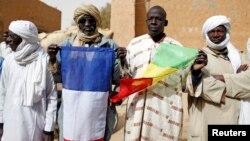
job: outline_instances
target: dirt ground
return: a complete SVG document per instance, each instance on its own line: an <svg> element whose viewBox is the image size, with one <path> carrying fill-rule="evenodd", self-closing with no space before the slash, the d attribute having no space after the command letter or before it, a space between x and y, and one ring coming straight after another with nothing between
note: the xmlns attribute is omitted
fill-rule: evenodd
<svg viewBox="0 0 250 141"><path fill-rule="evenodd" d="M119 116L118 124L115 132L112 136L110 141L123 141L124 139L124 129L125 117L125 113L126 105L124 104L120 105L122 106L117 106L117 109ZM183 101L184 111L183 126L182 137L182 141L187 141L187 134L188 124L188 120L187 103L187 95L185 94L183 94Z"/></svg>

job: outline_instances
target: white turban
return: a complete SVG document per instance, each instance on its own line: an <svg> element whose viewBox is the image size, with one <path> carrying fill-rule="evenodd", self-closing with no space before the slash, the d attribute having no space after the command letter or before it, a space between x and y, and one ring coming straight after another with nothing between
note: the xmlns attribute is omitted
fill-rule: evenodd
<svg viewBox="0 0 250 141"><path fill-rule="evenodd" d="M227 17L222 15L216 15L218 16L213 16L207 19L203 25L202 29L202 33L203 35L208 33L211 30L220 25L226 26L225 27L230 34L231 29L230 20L231 19Z"/></svg>
<svg viewBox="0 0 250 141"><path fill-rule="evenodd" d="M12 21L9 26L9 30L21 37L21 38L26 40L28 42L33 43L37 43L39 42L38 33L37 26L36 28L35 24L29 21L19 20L15 20L17 21Z"/></svg>
<svg viewBox="0 0 250 141"><path fill-rule="evenodd" d="M213 16L207 19L204 24L202 28L202 33L204 36L206 40L208 46L214 49L219 50L223 49L223 48L227 47L228 51L228 58L229 58L231 63L234 70L234 73L236 73L237 69L240 67L241 63L241 58L239 52L230 41L230 34L229 36L231 29L230 20L228 17L221 15L216 15L218 16ZM213 43L209 38L207 34L209 31L220 25L222 25L227 29L226 38L225 40L218 44Z"/></svg>

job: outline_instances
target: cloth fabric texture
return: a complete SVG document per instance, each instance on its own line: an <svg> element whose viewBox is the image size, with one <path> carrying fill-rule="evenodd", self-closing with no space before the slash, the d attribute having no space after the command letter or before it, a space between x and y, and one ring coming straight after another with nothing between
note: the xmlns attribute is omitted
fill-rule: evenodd
<svg viewBox="0 0 250 141"><path fill-rule="evenodd" d="M113 108L109 107L107 109L106 128L105 132L104 139L106 141L110 140L112 134L114 130L114 128L116 121L114 120L109 120L112 119L116 119L112 116L117 116L117 113L112 112ZM114 49L118 47L112 40L104 37L102 37L100 42L96 44L93 44L89 47L95 47L108 48L112 48ZM115 64L113 74L113 78L112 83L115 85L119 85L120 74L120 70L118 64ZM59 109L58 114L58 121L59 131L63 131L63 100L62 98L62 103ZM74 40L76 39L77 35L72 35L69 39L66 40L61 44L62 48L64 46L73 46ZM59 141L63 141L63 132L59 132ZM57 58L58 62L62 62L61 61L60 51L57 55ZM112 114L109 114L110 113Z"/></svg>
<svg viewBox="0 0 250 141"><path fill-rule="evenodd" d="M237 69L243 64L249 63L245 53L239 51L234 47L230 41L230 22L228 18L221 15L217 15L207 19L203 26L202 31L207 43L207 47L202 49L207 55L208 64L202 69L202 76L201 81L196 88L193 87L191 75L187 76L187 91L189 94L188 99L189 121L189 126L188 141L208 141L208 131L207 127L211 124L239 124L239 118L242 113L241 99L246 99L250 97L249 90L247 84L248 79L250 71L248 70L242 73L236 74ZM222 25L226 27L227 31L226 39L222 43L218 44L212 44L207 35L208 32L219 25ZM214 78L214 75L224 75L225 83L221 81Z"/></svg>
<svg viewBox="0 0 250 141"><path fill-rule="evenodd" d="M0 56L4 58L13 51L10 49L12 48L8 47L8 44L7 46L6 42L1 42L0 45Z"/></svg>
<svg viewBox="0 0 250 141"><path fill-rule="evenodd" d="M26 106L31 106L42 98L42 91L45 89L46 85L46 75L47 61L43 61L41 57L42 57L43 49L39 46L38 41L38 32L36 27L32 22L19 20L17 21L12 21L9 27L9 30L18 35L22 38L22 41L18 46L15 52L13 52L14 56L16 62L20 65L26 66L28 69L27 73L22 75L25 75L26 80L24 82L23 88L20 90L23 91L23 105Z"/></svg>
<svg viewBox="0 0 250 141"><path fill-rule="evenodd" d="M106 121L106 117L108 102L109 91L111 87L110 83L112 78L113 65L115 61L114 56L114 50L111 48L94 48L62 47L61 50L62 61L61 61L63 89L62 88L64 110L63 125L63 135L64 139L69 140L78 140L85 141L96 140L104 138L105 129ZM102 68L102 71L95 72L98 68Z"/></svg>
<svg viewBox="0 0 250 141"><path fill-rule="evenodd" d="M2 74L0 82L0 123L4 123L4 131L2 141L8 141L12 140L19 141L42 141L43 130L44 131L50 132L54 130L56 115L57 95L55 89L53 78L51 74L47 68L42 68L46 70L46 79L45 83L46 85L41 94L39 94L39 101L32 101L32 105L26 106L23 102L24 95L24 91L21 91L26 83L27 79L27 75L33 75L26 73L33 69L28 66L22 66L17 63L14 58L15 57L13 53L10 53L5 59L3 63L3 67ZM48 56L44 53L40 53L42 62L47 62ZM33 65L36 65L35 61ZM36 69L32 70L36 72ZM15 135L12 134L15 133Z"/></svg>
<svg viewBox="0 0 250 141"><path fill-rule="evenodd" d="M184 78L181 71L179 71L162 80L153 86L136 94L130 95L127 100L126 119L125 132L125 141L144 140L158 141L161 140L180 140L181 136L182 122L183 115L182 96L182 90L184 82ZM149 35L146 34L141 36L134 38L129 44L127 48L127 61L129 66L129 70L133 77L134 78L138 78L144 71L147 67L155 53L156 49L160 43L155 43ZM161 42L182 46L179 42L169 37L164 37Z"/></svg>
<svg viewBox="0 0 250 141"><path fill-rule="evenodd" d="M37 29L33 23L28 21L12 21L9 27L9 30L21 37L22 41L14 52L8 55L5 59L3 63L2 75L0 79L0 123L4 123L2 141L9 141L13 140L18 141L42 141L43 137L43 132L50 132L54 130L56 115L57 96L52 76L48 69L48 56L38 44ZM13 137L13 131L15 134Z"/></svg>
<svg viewBox="0 0 250 141"><path fill-rule="evenodd" d="M0 75L1 77L2 67L2 66L4 58L0 56Z"/></svg>
<svg viewBox="0 0 250 141"><path fill-rule="evenodd" d="M229 58L235 73L236 73L241 64L241 60L239 52L230 41L230 35L229 35L231 31L230 19L228 17L221 15L216 15L218 16L213 16L207 19L203 26L202 31L203 34L206 38L207 45L212 48L220 50L224 47L227 47L228 51L228 58ZM207 32L220 25L221 25L222 25L226 27L227 31L226 35L226 39L218 45L211 42L207 35ZM249 124L250 122L249 122L247 123L247 118L250 121L250 114L248 110L248 109L250 106L250 99L243 99L241 102L241 110L239 119L239 123L241 124Z"/></svg>

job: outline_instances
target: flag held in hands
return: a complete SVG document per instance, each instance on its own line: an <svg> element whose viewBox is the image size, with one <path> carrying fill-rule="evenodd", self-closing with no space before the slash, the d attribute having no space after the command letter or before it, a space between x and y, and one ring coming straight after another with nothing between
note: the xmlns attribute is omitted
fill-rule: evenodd
<svg viewBox="0 0 250 141"><path fill-rule="evenodd" d="M64 140L70 141L95 140L101 139L104 137L106 120L107 100L108 101L109 92L111 88L112 75L113 67L115 59L114 54L114 50L110 48L96 48L74 47L61 47L61 67L63 86L62 92L63 98L63 134Z"/></svg>
<svg viewBox="0 0 250 141"><path fill-rule="evenodd" d="M120 90L118 94L112 98L112 102L117 102L123 99L136 92L138 92L151 86L155 84L159 81L171 74L180 69L183 69L189 65L193 62L198 53L198 50L193 48L188 48L166 43L161 43L157 49L155 54L152 59L150 64L147 67L140 77L141 78L126 78L121 80L120 83Z"/></svg>

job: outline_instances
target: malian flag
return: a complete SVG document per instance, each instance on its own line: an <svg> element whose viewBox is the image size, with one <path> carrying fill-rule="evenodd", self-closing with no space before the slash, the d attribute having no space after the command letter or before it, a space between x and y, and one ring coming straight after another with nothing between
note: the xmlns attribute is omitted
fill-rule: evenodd
<svg viewBox="0 0 250 141"><path fill-rule="evenodd" d="M132 94L145 89L155 84L159 81L178 70L186 68L189 65L193 62L198 53L197 49L178 46L176 45L165 43L161 43L156 50L156 52L152 58L151 62L150 63L142 74L139 78L129 78L121 79L120 84L120 90L118 94L112 98L112 102L117 102L127 97Z"/></svg>
<svg viewBox="0 0 250 141"><path fill-rule="evenodd" d="M78 47L61 47L61 67L63 86L62 92L63 98L63 136L65 141L93 141L102 140L104 136L105 130L107 105L109 93L111 87L113 66L115 61L114 50L110 48L100 48Z"/></svg>

